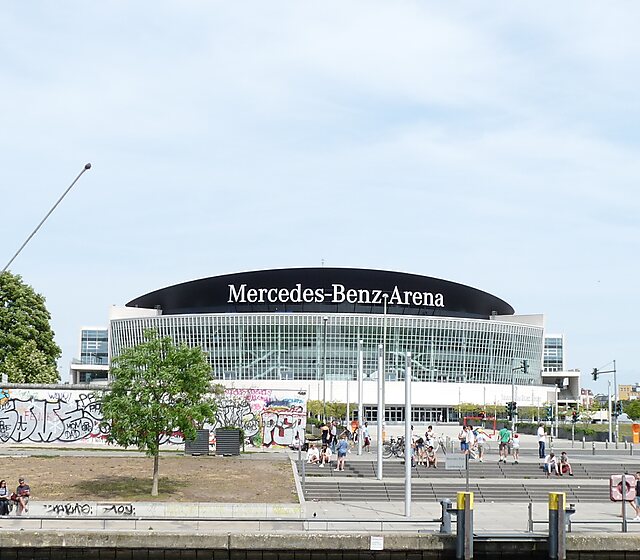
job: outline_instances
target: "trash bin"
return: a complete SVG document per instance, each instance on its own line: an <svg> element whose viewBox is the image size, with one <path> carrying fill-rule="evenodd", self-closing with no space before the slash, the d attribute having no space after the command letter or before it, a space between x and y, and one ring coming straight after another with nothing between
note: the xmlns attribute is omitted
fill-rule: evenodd
<svg viewBox="0 0 640 560"><path fill-rule="evenodd" d="M216 429L216 455L231 456L236 455L240 455L240 445L241 429L226 428L221 429Z"/></svg>
<svg viewBox="0 0 640 560"><path fill-rule="evenodd" d="M632 440L633 444L639 444L640 442L640 424L636 423L632 423Z"/></svg>
<svg viewBox="0 0 640 560"><path fill-rule="evenodd" d="M185 455L209 455L209 430L202 429L196 431L196 438L193 440L185 440Z"/></svg>

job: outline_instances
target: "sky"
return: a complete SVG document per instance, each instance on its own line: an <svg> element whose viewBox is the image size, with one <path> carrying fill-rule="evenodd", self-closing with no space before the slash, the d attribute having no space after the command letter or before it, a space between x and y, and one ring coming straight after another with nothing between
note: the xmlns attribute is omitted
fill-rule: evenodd
<svg viewBox="0 0 640 560"><path fill-rule="evenodd" d="M640 366L636 355L639 261L640 42L637 37L638 2L429 2L425 1L229 2L187 1L8 2L0 13L0 268L8 260L88 161L93 164L9 269L46 297L58 343L62 347L61 376L66 381L71 358L78 356L80 326L106 326L109 307L172 284L225 273L270 268L324 265L395 270L442 278L481 289L502 298L522 314L545 313L547 332L565 334L568 368L582 368L584 385L606 392L606 375L594 385L589 372L616 359L619 383L640 382Z"/></svg>

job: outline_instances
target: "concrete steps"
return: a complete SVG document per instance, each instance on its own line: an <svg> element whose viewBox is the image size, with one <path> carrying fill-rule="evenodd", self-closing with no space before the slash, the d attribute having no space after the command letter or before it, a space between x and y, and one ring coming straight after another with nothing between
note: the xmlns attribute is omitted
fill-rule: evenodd
<svg viewBox="0 0 640 560"><path fill-rule="evenodd" d="M508 482L501 484L477 482L469 485L469 490L474 492L476 501L487 502L509 503L546 502L550 492L565 492L569 503L609 501L608 486L603 480L603 485L572 485L562 484L529 485L519 482ZM306 479L306 499L316 501L342 501L346 502L363 501L383 502L404 500L404 484L396 482L341 482L337 480L320 480ZM435 483L423 482L412 484L412 501L429 502L447 498L455 499L457 491L465 491L465 484L463 480L453 483Z"/></svg>
<svg viewBox="0 0 640 560"><path fill-rule="evenodd" d="M493 479L497 478L514 479L543 479L544 475L538 463L521 463L517 465L510 463L499 463L493 461L484 463L471 462L469 466L470 477L474 479ZM345 471L338 472L328 467L320 468L315 465L305 465L306 478L354 478L371 479L376 477L376 464L372 461L354 461L346 464ZM634 473L640 469L640 463L580 463L574 462L572 466L574 475L571 479L607 480L611 474L625 472ZM412 479L418 479L431 480L459 478L465 478L465 470L445 470L444 463L436 469L420 466L412 469ZM405 468L404 463L397 461L385 461L383 467L384 477L403 479L405 475ZM301 467L298 470L301 475Z"/></svg>

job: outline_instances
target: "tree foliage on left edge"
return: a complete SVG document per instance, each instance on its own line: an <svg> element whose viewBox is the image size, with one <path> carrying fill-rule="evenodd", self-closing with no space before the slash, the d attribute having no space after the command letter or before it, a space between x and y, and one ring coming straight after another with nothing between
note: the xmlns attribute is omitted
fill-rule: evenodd
<svg viewBox="0 0 640 560"><path fill-rule="evenodd" d="M210 390L210 377L211 369L201 349L182 345L176 346L169 337L160 338L154 330L144 332L144 342L134 347L126 349L114 359L111 371L113 382L102 400L103 422L109 425L108 441L127 447L136 446L151 456L157 456L163 435L179 430L187 440L195 438L197 427L214 419L216 410Z"/></svg>
<svg viewBox="0 0 640 560"><path fill-rule="evenodd" d="M44 297L36 292L32 287L24 283L19 275L4 272L0 274L0 374L7 374L10 383L56 383L60 379L55 361L61 356L61 350L54 340L54 335L50 323L51 317L46 307Z"/></svg>

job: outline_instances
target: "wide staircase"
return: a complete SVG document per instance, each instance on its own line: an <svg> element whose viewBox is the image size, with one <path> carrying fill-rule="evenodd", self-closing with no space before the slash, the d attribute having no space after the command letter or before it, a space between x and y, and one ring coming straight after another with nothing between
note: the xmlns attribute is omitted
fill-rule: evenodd
<svg viewBox="0 0 640 560"><path fill-rule="evenodd" d="M572 462L574 476L546 477L539 465L535 463L506 464L494 462L474 463L469 464L469 489L475 493L475 499L480 502L543 502L547 500L549 492L566 492L568 502L601 502L609 499L609 475L626 472L633 473L640 469L640 464L631 462L581 463ZM403 461L392 460L383 462L383 481L376 480L376 461L353 461L347 464L344 472L338 472L328 467L321 468L315 465L305 465L304 488L306 500L320 501L395 501L404 499L405 485L405 466ZM412 501L435 501L455 496L456 492L466 490L466 472L462 470L446 470L443 463L438 469L422 467L412 468ZM298 465L298 473L302 477L302 467Z"/></svg>

